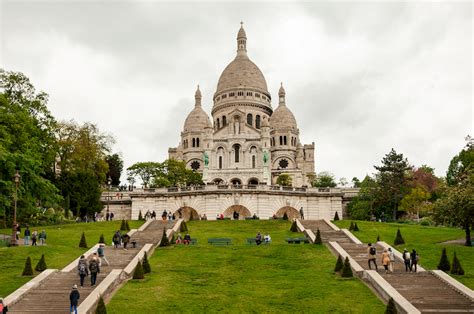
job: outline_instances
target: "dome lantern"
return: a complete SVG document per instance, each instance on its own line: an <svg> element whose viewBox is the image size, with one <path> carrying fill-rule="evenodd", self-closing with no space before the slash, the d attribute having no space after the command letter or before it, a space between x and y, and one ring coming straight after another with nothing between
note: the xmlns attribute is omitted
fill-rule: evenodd
<svg viewBox="0 0 474 314"><path fill-rule="evenodd" d="M197 89L195 93L195 107L201 107L201 104L202 96L201 92L199 88L199 85L197 85Z"/></svg>
<svg viewBox="0 0 474 314"><path fill-rule="evenodd" d="M247 39L245 31L243 27L243 22L241 22L241 27L239 30L237 37L237 50L238 54L246 54L246 41Z"/></svg>

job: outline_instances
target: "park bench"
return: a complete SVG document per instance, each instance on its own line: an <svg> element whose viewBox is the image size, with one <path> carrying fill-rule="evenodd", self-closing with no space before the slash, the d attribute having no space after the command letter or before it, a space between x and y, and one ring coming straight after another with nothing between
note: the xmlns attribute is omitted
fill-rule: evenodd
<svg viewBox="0 0 474 314"><path fill-rule="evenodd" d="M215 245L230 245L232 244L232 240L229 238L209 238L208 240L208 244Z"/></svg>
<svg viewBox="0 0 474 314"><path fill-rule="evenodd" d="M301 238L286 238L287 243L290 244L296 244L305 243L309 243L309 239L305 237Z"/></svg>
<svg viewBox="0 0 474 314"><path fill-rule="evenodd" d="M256 238L247 238L247 244L251 244L249 245L255 244L256 246ZM269 242L264 242L266 241L262 240L262 244L269 244Z"/></svg>

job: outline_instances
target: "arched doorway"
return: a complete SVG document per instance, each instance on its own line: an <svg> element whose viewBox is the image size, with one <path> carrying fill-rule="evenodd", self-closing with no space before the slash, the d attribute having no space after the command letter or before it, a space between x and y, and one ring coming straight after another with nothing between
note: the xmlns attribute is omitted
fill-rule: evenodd
<svg viewBox="0 0 474 314"><path fill-rule="evenodd" d="M289 220L293 220L301 217L300 216L298 209L297 211L294 207L288 206L286 206L281 208L275 213L276 217L281 218L283 217L285 213L286 213Z"/></svg>
<svg viewBox="0 0 474 314"><path fill-rule="evenodd" d="M215 178L213 181L215 185L225 184L224 183L224 181L223 180L219 178Z"/></svg>
<svg viewBox="0 0 474 314"><path fill-rule="evenodd" d="M254 178L252 178L248 180L248 185L258 185L259 181L258 183L258 179Z"/></svg>
<svg viewBox="0 0 474 314"><path fill-rule="evenodd" d="M249 217L251 216L251 212L245 207L241 205L232 205L224 211L224 217L228 217L232 218L233 216L234 211L238 213L239 213L239 220L245 219L245 217Z"/></svg>
<svg viewBox="0 0 474 314"><path fill-rule="evenodd" d="M174 212L176 219L179 219L181 213L181 217L186 221L193 220L198 220L201 218L200 217L197 211L193 208L188 206L185 206L178 209L178 210Z"/></svg>
<svg viewBox="0 0 474 314"><path fill-rule="evenodd" d="M242 185L242 181L240 179L236 178L232 179L230 181L232 185Z"/></svg>

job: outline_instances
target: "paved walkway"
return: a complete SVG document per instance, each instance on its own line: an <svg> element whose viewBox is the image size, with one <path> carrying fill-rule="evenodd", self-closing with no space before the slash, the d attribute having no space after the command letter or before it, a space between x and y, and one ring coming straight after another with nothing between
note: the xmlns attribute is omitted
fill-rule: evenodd
<svg viewBox="0 0 474 314"><path fill-rule="evenodd" d="M376 244L377 252L377 257L378 273L404 297L414 306L423 313L474 313L474 302L448 285L433 274L427 271L414 273L405 272L405 266L401 261L397 261L394 265L394 274L386 274L381 263L382 246ZM352 241L341 231L335 231L326 223L322 220L305 220L301 221L305 228L310 229L315 233L319 227L323 242L335 241L364 269L368 269L367 256L367 244L357 244Z"/></svg>
<svg viewBox="0 0 474 314"><path fill-rule="evenodd" d="M20 301L9 308L11 313L34 313L38 314L55 313L69 313L69 295L72 285L76 284L79 286L79 278L76 267L71 272L57 272L48 277L40 286L33 290L28 292ZM100 274L98 276L96 285L99 285L102 280L114 269L124 269L146 243L158 244L161 239L164 225L162 221L156 220L151 223L144 231L138 231L132 235L132 242L134 239L138 243L137 248L130 248L126 250L120 248L116 249L110 246L106 246L105 255L110 264L108 267L103 263ZM84 301L94 288L90 286L90 276L86 277L84 287L79 287L79 291L81 296L80 302Z"/></svg>

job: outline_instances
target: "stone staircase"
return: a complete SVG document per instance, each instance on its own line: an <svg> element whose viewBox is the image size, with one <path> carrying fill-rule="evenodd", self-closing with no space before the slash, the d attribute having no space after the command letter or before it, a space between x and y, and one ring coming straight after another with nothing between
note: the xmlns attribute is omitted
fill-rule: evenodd
<svg viewBox="0 0 474 314"><path fill-rule="evenodd" d="M76 267L71 272L58 272L51 275L45 280L35 289L30 291L14 305L9 307L11 313L34 313L38 314L57 313L69 313L69 294L73 285L77 283L80 296L79 304L86 299L95 287L90 287L90 276L85 278L84 287L79 287L79 278ZM105 256L110 264L108 266L102 263L101 271L98 276L96 286L114 269L124 269L146 243L152 243L157 244L161 238L164 226L162 221L157 221L152 222L145 230L136 232L132 237L138 243L137 248L129 248L125 251L122 247L116 249L112 246L107 246L105 250Z"/></svg>
<svg viewBox="0 0 474 314"><path fill-rule="evenodd" d="M381 263L381 256L384 248L378 244L374 244L377 250L377 259L378 273L394 288L414 306L423 313L474 313L474 302L466 296L460 293L430 272L426 271L414 273L406 272L403 261L397 260L394 264L394 272L386 274ZM315 232L319 228L323 242L333 241L338 243L363 269L368 270L368 244L355 244L341 231L335 231L326 223L322 220L314 221L305 220L300 222L307 228Z"/></svg>

